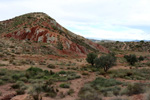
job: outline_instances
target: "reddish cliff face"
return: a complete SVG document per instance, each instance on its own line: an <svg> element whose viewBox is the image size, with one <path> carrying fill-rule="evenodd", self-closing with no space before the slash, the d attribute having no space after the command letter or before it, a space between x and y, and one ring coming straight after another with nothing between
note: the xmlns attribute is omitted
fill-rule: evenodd
<svg viewBox="0 0 150 100"><path fill-rule="evenodd" d="M45 14L43 13L30 13L13 19L1 22L0 23L0 28L4 30L1 30L0 33L3 33L3 36L8 38L12 38L12 37L19 40L24 40L31 41L48 43L52 45L54 47L58 49L58 51L60 51L67 54L86 54L91 51L96 51L108 53L109 51L105 48L104 47L92 42L92 41L89 40L75 34L69 31L57 23L56 21Z"/></svg>

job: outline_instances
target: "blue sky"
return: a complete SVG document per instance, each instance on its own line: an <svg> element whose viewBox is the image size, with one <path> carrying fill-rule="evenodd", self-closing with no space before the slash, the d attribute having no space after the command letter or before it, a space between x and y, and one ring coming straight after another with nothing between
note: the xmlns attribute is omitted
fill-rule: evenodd
<svg viewBox="0 0 150 100"><path fill-rule="evenodd" d="M120 40L124 41L125 40L150 40L150 0L0 0L0 14L1 12L0 21L12 18L16 16L31 12L43 12L54 18L59 23L71 31L79 35L83 36L87 38L99 39Z"/></svg>

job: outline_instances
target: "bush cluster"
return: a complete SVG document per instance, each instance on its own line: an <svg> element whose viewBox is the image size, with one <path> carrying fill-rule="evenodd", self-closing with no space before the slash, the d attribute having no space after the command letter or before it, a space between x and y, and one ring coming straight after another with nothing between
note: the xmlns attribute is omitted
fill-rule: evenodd
<svg viewBox="0 0 150 100"><path fill-rule="evenodd" d="M90 63L93 67L95 65L96 68L104 68L104 71L107 72L109 68L110 68L115 65L117 59L116 58L114 53L110 53L106 55L103 55L98 58L97 56L98 55L94 53L90 53L88 54L86 59L88 63Z"/></svg>
<svg viewBox="0 0 150 100"><path fill-rule="evenodd" d="M134 65L136 61L137 62L138 61L136 55L135 54L132 54L128 55L124 55L124 57L130 65Z"/></svg>
<svg viewBox="0 0 150 100"><path fill-rule="evenodd" d="M136 55L135 54L131 54L129 55L124 55L124 57L126 60L130 65L135 65L135 63L139 61L139 62L144 60L144 57L142 56L138 57L140 58L136 57Z"/></svg>

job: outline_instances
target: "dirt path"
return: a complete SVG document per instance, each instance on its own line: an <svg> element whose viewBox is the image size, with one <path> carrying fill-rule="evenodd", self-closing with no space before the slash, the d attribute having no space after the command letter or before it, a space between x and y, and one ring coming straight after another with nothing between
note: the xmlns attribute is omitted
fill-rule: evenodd
<svg viewBox="0 0 150 100"><path fill-rule="evenodd" d="M124 50L126 46L126 43L124 43L124 46L120 49L123 50Z"/></svg>
<svg viewBox="0 0 150 100"><path fill-rule="evenodd" d="M70 88L74 90L74 92L71 96L69 95L68 95L63 98L56 98L52 100L76 100L78 98L78 94L80 90L84 85L85 83L93 81L95 78L95 73L91 73L91 74L87 76L83 76L79 79L74 80L70 81L71 83L71 84ZM45 98L44 100L51 100L47 98L48 99ZM62 92L64 90L65 92L65 89L61 89Z"/></svg>
<svg viewBox="0 0 150 100"><path fill-rule="evenodd" d="M73 88L75 90L75 94L73 95L74 97L71 99L70 100L73 100L73 98L77 98L78 97L78 94L81 88L84 86L85 83L93 81L95 79L95 74L94 73L91 73L89 76L85 76L86 77L82 76L82 78L81 79L75 80L72 81L72 87L71 88ZM63 100L67 100L67 99L63 99ZM69 99L68 99L69 100Z"/></svg>

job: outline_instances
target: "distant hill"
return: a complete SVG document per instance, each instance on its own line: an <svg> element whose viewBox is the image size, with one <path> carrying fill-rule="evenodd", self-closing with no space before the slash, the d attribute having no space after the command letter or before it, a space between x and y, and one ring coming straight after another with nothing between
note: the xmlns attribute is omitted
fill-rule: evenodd
<svg viewBox="0 0 150 100"><path fill-rule="evenodd" d="M150 42L150 40L130 40L126 41L123 42L138 42L142 41L146 42Z"/></svg>
<svg viewBox="0 0 150 100"><path fill-rule="evenodd" d="M107 53L110 51L104 47L89 40L84 38L84 37L77 35L70 31L65 28L55 21L56 20L52 18L46 14L44 13L38 12L36 13L30 13L15 17L15 18L4 21L0 21L0 33L1 37L10 38L10 39L12 38L17 40L21 40L39 43L48 43L53 51L57 53L58 52L62 53L63 54L72 54L76 55L81 54L86 54L91 51L96 52L103 52Z"/></svg>
<svg viewBox="0 0 150 100"><path fill-rule="evenodd" d="M93 39L89 39L92 41L96 43L103 42L115 42L117 41L109 40L101 40Z"/></svg>
<svg viewBox="0 0 150 100"><path fill-rule="evenodd" d="M127 51L131 51L146 52L150 52L150 47L149 49L150 45L150 42L146 42L142 40L143 41L135 42L118 42L120 41L112 42L99 42L99 44L105 47L110 50L118 50Z"/></svg>

